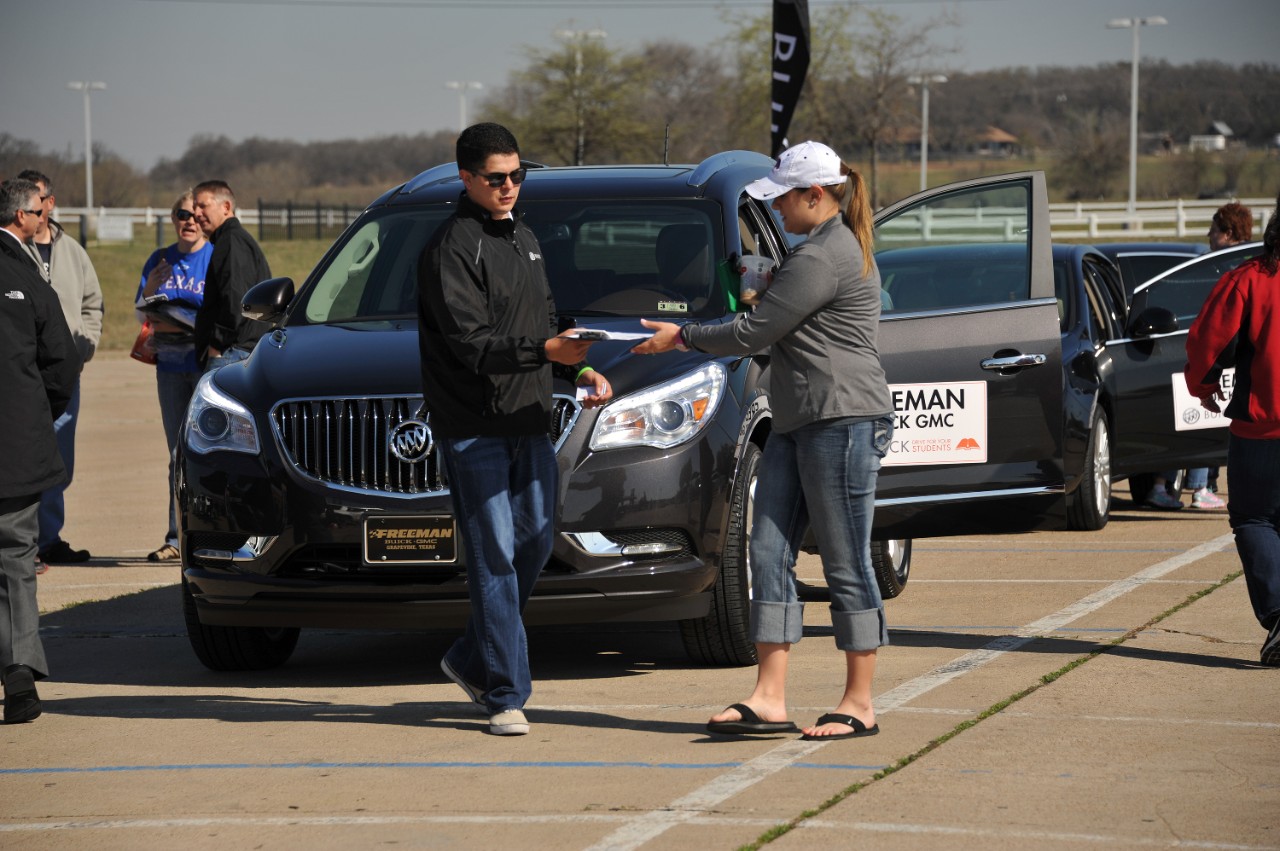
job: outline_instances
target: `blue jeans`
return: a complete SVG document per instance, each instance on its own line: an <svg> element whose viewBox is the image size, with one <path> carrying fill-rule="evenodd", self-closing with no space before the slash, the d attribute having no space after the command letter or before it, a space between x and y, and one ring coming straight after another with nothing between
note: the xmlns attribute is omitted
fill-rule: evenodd
<svg viewBox="0 0 1280 851"><path fill-rule="evenodd" d="M250 356L252 351L233 346L221 352L223 353L216 357L209 357L205 363L204 372L210 372L230 364L246 359Z"/></svg>
<svg viewBox="0 0 1280 851"><path fill-rule="evenodd" d="M803 604L797 596L794 565L806 529L811 525L820 550L824 574L830 590L831 612L837 648L848 651L868 651L889 643L882 601L870 560L870 539L877 474L893 433L892 420L886 417L873 421L837 424L818 422L789 432L772 434L764 450L754 502L754 517L749 553L752 578L751 637L755 643L797 643L803 635Z"/></svg>
<svg viewBox="0 0 1280 851"><path fill-rule="evenodd" d="M81 399L79 378L77 378L70 401L63 414L55 420L54 427L57 447L67 473L65 482L41 493L38 515L38 551L44 552L60 540L60 534L65 522L65 491L72 482L75 458L75 436Z"/></svg>
<svg viewBox="0 0 1280 851"><path fill-rule="evenodd" d="M489 713L522 708L531 696L532 687L522 613L537 578L551 555L554 532L554 513L558 484L558 469L552 444L546 435L517 437L443 438L438 444L447 474L467 568L471 612L465 631L445 655L448 662L463 679L482 688Z"/></svg>
<svg viewBox="0 0 1280 851"><path fill-rule="evenodd" d="M1270 629L1280 616L1280 439L1254 440L1231 435L1229 440L1227 472L1229 488L1228 511L1254 614L1265 629Z"/></svg>
<svg viewBox="0 0 1280 851"><path fill-rule="evenodd" d="M173 490L175 451L190 399L201 376L199 372L181 372L157 370L156 375L159 406L169 455L169 496L168 527L165 537L165 543L176 547L178 543L176 509Z"/></svg>
<svg viewBox="0 0 1280 851"><path fill-rule="evenodd" d="M1208 487L1209 468L1189 468L1186 472L1183 484L1184 488L1194 492ZM1175 481L1179 470L1165 471L1160 474L1167 482Z"/></svg>

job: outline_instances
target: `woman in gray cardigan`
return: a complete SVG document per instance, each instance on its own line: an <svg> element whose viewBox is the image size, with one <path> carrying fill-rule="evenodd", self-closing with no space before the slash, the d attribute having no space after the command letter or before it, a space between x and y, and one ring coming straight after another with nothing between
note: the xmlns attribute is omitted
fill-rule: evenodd
<svg viewBox="0 0 1280 851"><path fill-rule="evenodd" d="M767 734L796 730L786 716L785 683L789 650L802 636L803 606L796 591L795 558L807 527L813 526L831 596L831 611L837 647L846 653L846 685L837 707L803 732L806 739L850 738L878 733L871 694L878 646L889 643L883 605L871 565L869 545L877 474L892 435L891 400L875 343L881 306L879 275L872 252L872 216L863 179L824 144L808 141L784 151L770 175L745 188L755 199L771 200L787 231L808 238L784 260L758 306L729 324L709 326L644 321L655 335L632 351L650 354L689 347L727 357L770 349L770 401L775 420L761 463L750 547L752 577L751 632L759 663L756 687L750 697L712 717L707 726L712 733Z"/></svg>

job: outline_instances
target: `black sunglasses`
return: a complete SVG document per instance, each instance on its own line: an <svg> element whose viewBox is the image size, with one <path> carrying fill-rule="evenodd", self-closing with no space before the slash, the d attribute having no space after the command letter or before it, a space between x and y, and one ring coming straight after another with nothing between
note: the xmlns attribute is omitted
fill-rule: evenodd
<svg viewBox="0 0 1280 851"><path fill-rule="evenodd" d="M509 173L492 173L486 174L473 171L472 173L486 181L487 185L492 188L497 188L503 186L509 177L513 185L518 185L522 183L527 174L527 168L521 167Z"/></svg>
<svg viewBox="0 0 1280 851"><path fill-rule="evenodd" d="M18 211L38 218L42 216L44 212L42 208L34 210L28 210L24 209Z"/></svg>
<svg viewBox="0 0 1280 851"><path fill-rule="evenodd" d="M174 211L173 215L177 220L185 222L194 218L194 212L189 210L181 209Z"/></svg>

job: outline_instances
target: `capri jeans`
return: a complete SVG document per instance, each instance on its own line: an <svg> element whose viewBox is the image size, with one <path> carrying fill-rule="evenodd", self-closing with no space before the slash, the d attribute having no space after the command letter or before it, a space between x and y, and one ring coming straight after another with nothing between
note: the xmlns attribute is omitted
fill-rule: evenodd
<svg viewBox="0 0 1280 851"><path fill-rule="evenodd" d="M830 592L831 612L837 649L864 652L889 643L882 601L871 564L870 541L877 474L893 433L891 417L868 421L837 420L813 423L790 432L772 434L764 450L755 497L753 526L749 551L752 580L751 637L755 643L790 644L801 640L803 628L803 604L798 597L794 567L797 554L807 528L812 525Z"/></svg>

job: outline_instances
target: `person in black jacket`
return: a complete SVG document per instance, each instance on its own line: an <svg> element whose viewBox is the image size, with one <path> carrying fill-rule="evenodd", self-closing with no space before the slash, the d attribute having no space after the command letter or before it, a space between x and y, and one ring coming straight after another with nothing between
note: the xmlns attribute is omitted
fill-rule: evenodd
<svg viewBox="0 0 1280 851"><path fill-rule="evenodd" d="M37 514L41 492L65 481L66 473L56 443L53 424L69 404L82 364L56 294L36 270L22 243L32 237L41 209L38 186L30 181L13 179L0 184L0 400L0 442L5 460L0 466L0 675L4 691L4 722L8 724L34 720L42 711L34 681L47 677L48 669L39 634L36 589Z"/></svg>
<svg viewBox="0 0 1280 851"><path fill-rule="evenodd" d="M197 357L206 372L248 357L258 340L270 327L268 323L244 318L241 309L243 297L252 286L271 277L270 268L260 247L235 216L235 197L228 184L220 180L200 182L193 190L195 220L215 247L207 270L203 303L197 314L193 333Z"/></svg>
<svg viewBox="0 0 1280 851"><path fill-rule="evenodd" d="M606 378L582 362L590 343L557 333L558 321L538 240L514 209L525 174L515 137L501 125L486 123L467 127L457 139L456 158L464 189L455 214L439 230L422 253L418 267L420 345L424 401L447 476L466 561L472 612L464 632L440 662L443 672L489 713L489 733L507 735L527 734L529 726L522 710L532 690L522 613L534 583L551 553L559 471L549 435L553 369L585 390L584 404L589 407L606 403L613 395Z"/></svg>

